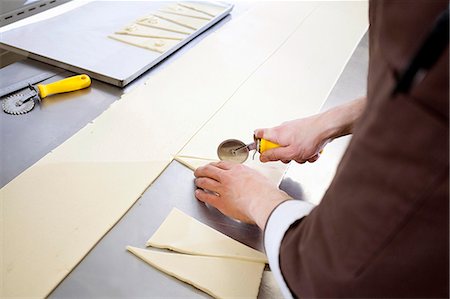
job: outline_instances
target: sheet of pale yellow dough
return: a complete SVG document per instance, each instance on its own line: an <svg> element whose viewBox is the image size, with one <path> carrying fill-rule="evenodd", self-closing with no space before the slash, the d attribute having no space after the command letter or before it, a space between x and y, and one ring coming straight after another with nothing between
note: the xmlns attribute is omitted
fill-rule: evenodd
<svg viewBox="0 0 450 299"><path fill-rule="evenodd" d="M180 150L231 97L248 83L250 78L261 75L261 66L271 61L277 51L290 35L319 4L304 2L270 3L254 3L254 8L208 36L192 49L160 71L145 84L126 94L95 120L13 180L0 190L1 206L0 231L2 256L1 263L1 286L0 297L45 297L80 261L100 239L124 214L166 167ZM327 33L326 19L321 19L321 28ZM355 45L359 39L355 36L354 40L339 41ZM300 53L290 53L294 58Z"/></svg>
<svg viewBox="0 0 450 299"><path fill-rule="evenodd" d="M251 143L254 129L278 125L287 120L303 117L317 113L328 96L359 41L367 29L367 2L333 2L331 3L321 3L293 33L290 37L270 59L264 63L261 67L233 96L220 110L190 141L183 149L176 159L193 169L217 159L217 145L227 139L239 139L246 143ZM285 165L281 162L259 163L257 156L254 161L250 158L244 163L264 173L275 183L279 183L286 169Z"/></svg>
<svg viewBox="0 0 450 299"><path fill-rule="evenodd" d="M174 207L161 225L145 245L160 248L164 248L183 253L198 255L234 258L256 262L267 263L267 257L263 253L249 247L221 233L210 227L187 215Z"/></svg>
<svg viewBox="0 0 450 299"><path fill-rule="evenodd" d="M256 298L259 291L259 287L265 265L264 263L253 262L234 259L190 255L149 250L128 246L128 250L149 264L159 270L190 284L216 298Z"/></svg>

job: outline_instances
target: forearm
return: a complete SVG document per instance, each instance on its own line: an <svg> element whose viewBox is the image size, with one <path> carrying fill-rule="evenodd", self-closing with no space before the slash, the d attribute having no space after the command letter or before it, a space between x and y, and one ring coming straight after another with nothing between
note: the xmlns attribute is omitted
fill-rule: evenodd
<svg viewBox="0 0 450 299"><path fill-rule="evenodd" d="M249 206L249 212L250 216L253 220L258 226L262 230L264 230L270 215L275 208L279 205L287 200L291 199L287 194L281 191L279 194L275 194L272 198L263 198L265 199L256 198L252 200ZM285 194L285 196L282 195Z"/></svg>
<svg viewBox="0 0 450 299"><path fill-rule="evenodd" d="M366 104L366 97L362 97L342 105L333 108L322 113L317 116L322 124L323 128L323 139L329 139L331 140L342 136L347 135L352 133L356 122L358 121L362 114L365 108Z"/></svg>

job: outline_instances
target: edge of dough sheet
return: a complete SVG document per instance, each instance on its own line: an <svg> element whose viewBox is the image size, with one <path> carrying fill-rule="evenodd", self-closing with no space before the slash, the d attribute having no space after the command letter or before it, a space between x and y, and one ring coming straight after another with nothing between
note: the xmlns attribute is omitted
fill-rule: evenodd
<svg viewBox="0 0 450 299"><path fill-rule="evenodd" d="M184 254L143 249L131 246L126 246L127 250L154 268L193 286L202 291L216 298L256 298L258 294L265 265L261 263L215 257L188 255Z"/></svg>
<svg viewBox="0 0 450 299"><path fill-rule="evenodd" d="M219 257L243 260L255 262L268 263L266 255L261 252L239 242L207 225L188 215L174 207L169 214L155 232L146 243L146 246L168 249L181 253L215 257Z"/></svg>

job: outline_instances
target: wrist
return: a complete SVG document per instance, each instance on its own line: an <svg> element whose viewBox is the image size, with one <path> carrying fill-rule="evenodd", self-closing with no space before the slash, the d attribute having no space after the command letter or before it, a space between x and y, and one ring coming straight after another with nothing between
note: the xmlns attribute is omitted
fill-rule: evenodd
<svg viewBox="0 0 450 299"><path fill-rule="evenodd" d="M253 199L253 200L249 206L249 215L255 224L256 223L261 230L264 230L266 224L270 215L275 208L284 201L292 199L288 194L278 189L275 193L263 199L257 198Z"/></svg>
<svg viewBox="0 0 450 299"><path fill-rule="evenodd" d="M323 130L321 135L324 140L330 140L346 135L351 134L353 130L355 124L362 114L365 107L366 98L360 98L347 103L336 107L326 111L318 115L323 126Z"/></svg>
<svg viewBox="0 0 450 299"><path fill-rule="evenodd" d="M313 124L315 132L312 136L316 136L313 142L313 146L318 149L323 147L327 143L340 136L343 129L341 124L337 118L336 111L329 110L314 116L316 119Z"/></svg>

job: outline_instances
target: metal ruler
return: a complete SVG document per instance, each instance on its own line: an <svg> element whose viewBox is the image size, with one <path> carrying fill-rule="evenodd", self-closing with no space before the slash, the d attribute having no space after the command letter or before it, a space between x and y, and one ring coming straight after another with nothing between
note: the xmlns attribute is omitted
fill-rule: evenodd
<svg viewBox="0 0 450 299"><path fill-rule="evenodd" d="M0 97L3 97L12 93L20 90L27 87L30 84L35 84L39 82L43 81L57 75L58 74L64 72L64 70L59 71L61 72L45 72L38 75L33 76L21 81L8 86L0 89Z"/></svg>

